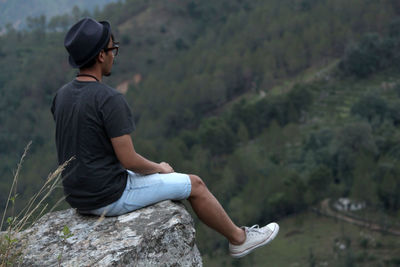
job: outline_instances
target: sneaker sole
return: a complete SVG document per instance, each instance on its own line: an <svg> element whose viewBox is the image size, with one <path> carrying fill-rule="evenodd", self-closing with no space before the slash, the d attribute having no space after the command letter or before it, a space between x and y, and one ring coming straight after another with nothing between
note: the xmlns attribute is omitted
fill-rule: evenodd
<svg viewBox="0 0 400 267"><path fill-rule="evenodd" d="M274 229L272 232L272 234L265 240L260 243L253 246L241 252L235 253L231 253L231 256L234 258L240 258L245 256L251 252L255 249L262 246L266 245L272 241L277 235L279 231L279 225L275 223L274 224L275 228Z"/></svg>

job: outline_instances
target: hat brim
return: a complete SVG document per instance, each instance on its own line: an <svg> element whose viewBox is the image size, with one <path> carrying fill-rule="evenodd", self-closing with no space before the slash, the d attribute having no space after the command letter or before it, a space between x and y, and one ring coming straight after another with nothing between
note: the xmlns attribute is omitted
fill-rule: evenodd
<svg viewBox="0 0 400 267"><path fill-rule="evenodd" d="M76 63L70 54L68 59L69 60L69 64L74 68L80 68L87 64L89 62L99 54L102 49L106 46L110 38L111 34L111 30L110 23L106 21L102 21L98 22L101 23L104 27L101 39L93 50L90 55L92 55L82 62Z"/></svg>

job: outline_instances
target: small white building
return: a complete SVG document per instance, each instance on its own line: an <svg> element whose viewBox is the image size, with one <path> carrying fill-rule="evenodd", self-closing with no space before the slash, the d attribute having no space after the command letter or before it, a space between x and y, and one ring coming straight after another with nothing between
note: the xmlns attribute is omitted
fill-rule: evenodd
<svg viewBox="0 0 400 267"><path fill-rule="evenodd" d="M336 209L339 211L355 211L363 209L366 205L365 202L361 202L349 199L350 198L339 198L334 204L335 209Z"/></svg>

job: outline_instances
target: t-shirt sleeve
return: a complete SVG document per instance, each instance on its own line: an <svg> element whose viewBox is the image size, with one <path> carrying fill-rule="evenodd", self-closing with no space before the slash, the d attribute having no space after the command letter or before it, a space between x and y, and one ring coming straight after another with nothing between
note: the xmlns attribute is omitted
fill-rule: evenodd
<svg viewBox="0 0 400 267"><path fill-rule="evenodd" d="M51 107L50 109L53 116L54 121L55 119L55 108L56 96L54 96Z"/></svg>
<svg viewBox="0 0 400 267"><path fill-rule="evenodd" d="M130 134L135 128L134 120L131 109L122 94L118 94L109 98L100 109L102 116L105 129L109 138L119 137L126 134Z"/></svg>

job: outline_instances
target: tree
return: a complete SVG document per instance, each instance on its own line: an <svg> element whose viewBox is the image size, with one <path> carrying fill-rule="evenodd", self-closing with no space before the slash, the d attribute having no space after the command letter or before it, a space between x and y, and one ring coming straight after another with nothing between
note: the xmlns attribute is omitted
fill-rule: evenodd
<svg viewBox="0 0 400 267"><path fill-rule="evenodd" d="M389 37L395 39L399 39L400 37L400 17L397 17L390 23L389 28ZM400 8L400 5L399 6Z"/></svg>
<svg viewBox="0 0 400 267"><path fill-rule="evenodd" d="M375 141L372 134L372 130L369 124L362 122L358 122L354 123L350 123L346 125L338 132L332 145L333 168L333 172L337 182L344 184L347 193L350 191L353 183L353 175L356 161L359 155L364 155L373 156L377 155L378 151Z"/></svg>
<svg viewBox="0 0 400 267"><path fill-rule="evenodd" d="M331 183L333 183L333 177L331 169L324 165L320 165L311 171L311 172L307 182L307 193L310 203L310 204L314 204L323 199L327 197L327 192Z"/></svg>
<svg viewBox="0 0 400 267"><path fill-rule="evenodd" d="M400 197L398 193L400 189L400 177L399 179L400 168L396 164L391 163L388 159L380 161L377 177L379 178L377 180L378 186L378 192L379 198L383 204L386 209L393 211L397 211L400 207Z"/></svg>
<svg viewBox="0 0 400 267"><path fill-rule="evenodd" d="M27 17L26 22L29 29L33 32L35 37L36 37L36 40L42 40L46 33L47 27L46 20L46 16L44 15L42 15L38 17Z"/></svg>
<svg viewBox="0 0 400 267"><path fill-rule="evenodd" d="M362 122L357 122L353 123L350 123L344 126L338 133L336 137L337 146L343 148L347 148L353 153L359 153L359 152L371 154L375 155L378 151L372 135L372 130L369 124Z"/></svg>
<svg viewBox="0 0 400 267"><path fill-rule="evenodd" d="M56 16L51 18L48 24L48 27L50 31L59 31L63 32L67 30L69 26L73 23L73 19L67 14L63 14L65 15Z"/></svg>
<svg viewBox="0 0 400 267"><path fill-rule="evenodd" d="M212 117L202 122L199 128L199 134L201 143L204 147L209 149L212 154L219 155L223 154L230 153L234 150L235 144L235 137L232 131L228 126L224 120L218 117Z"/></svg>
<svg viewBox="0 0 400 267"><path fill-rule="evenodd" d="M364 201L371 205L377 204L378 199L377 194L377 187L375 182L373 178L375 173L376 168L376 164L372 156L362 155L358 156L356 160L355 166L353 172L353 183L351 193L352 198L359 200Z"/></svg>
<svg viewBox="0 0 400 267"><path fill-rule="evenodd" d="M383 98L376 94L367 94L359 99L359 101L354 104L351 109L352 113L361 117L365 119L369 122L376 120L381 123L388 114L389 108L386 102Z"/></svg>
<svg viewBox="0 0 400 267"><path fill-rule="evenodd" d="M354 75L360 78L366 77L372 73L379 70L383 68L383 63L385 59L384 54L385 54L383 42L381 37L377 34L373 33L370 33L363 36L363 37L358 44L353 44L348 47L342 60L339 66L341 70L345 73L350 75Z"/></svg>

